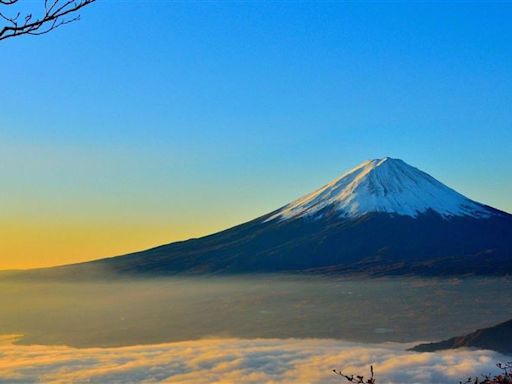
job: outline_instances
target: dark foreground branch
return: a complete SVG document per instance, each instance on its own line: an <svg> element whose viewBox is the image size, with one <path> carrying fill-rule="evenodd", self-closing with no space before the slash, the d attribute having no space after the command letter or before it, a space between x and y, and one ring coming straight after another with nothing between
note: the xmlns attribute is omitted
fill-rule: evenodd
<svg viewBox="0 0 512 384"><path fill-rule="evenodd" d="M375 384L376 382L374 376L374 371L373 366L370 366L370 377L368 378L363 377L365 376L351 375L347 375L342 372L335 369L332 370L335 374L340 376L344 378L349 382L351 382L357 384Z"/></svg>
<svg viewBox="0 0 512 384"><path fill-rule="evenodd" d="M45 34L63 25L79 20L80 16L77 12L82 8L96 1L97 0L44 0L44 7L41 16L34 16L31 12L23 15L18 11L13 15L9 15L3 10L9 6L13 6L17 4L19 0L0 0L0 19L2 19L5 25L0 30L0 40L2 40L22 35L38 35Z"/></svg>

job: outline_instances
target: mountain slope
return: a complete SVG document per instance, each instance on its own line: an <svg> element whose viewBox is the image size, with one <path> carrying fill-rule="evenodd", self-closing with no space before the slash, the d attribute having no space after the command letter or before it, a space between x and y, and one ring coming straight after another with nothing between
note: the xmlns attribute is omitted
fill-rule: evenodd
<svg viewBox="0 0 512 384"><path fill-rule="evenodd" d="M505 274L512 269L512 216L506 213L473 201L454 191L425 173L397 159L384 158L365 162L320 189L277 210L247 223L202 238L173 243L133 254L74 265L23 273L23 275L83 276L93 270L118 274L159 275L186 273L318 272L323 273L363 273L373 275L406 274L439 275L462 274Z"/></svg>
<svg viewBox="0 0 512 384"><path fill-rule="evenodd" d="M505 354L512 354L512 320L510 320L492 327L477 330L467 335L455 337L447 340L433 343L421 344L414 347L411 350L419 352L432 352L441 350L461 348L464 347L485 349L492 350Z"/></svg>

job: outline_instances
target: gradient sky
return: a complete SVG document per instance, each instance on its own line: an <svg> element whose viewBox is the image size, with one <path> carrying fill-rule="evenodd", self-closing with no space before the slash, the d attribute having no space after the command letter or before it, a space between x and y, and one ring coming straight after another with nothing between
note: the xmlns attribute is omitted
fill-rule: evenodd
<svg viewBox="0 0 512 384"><path fill-rule="evenodd" d="M512 3L359 3L99 1L83 11L81 21L44 36L11 39L0 43L0 56L4 68L0 75L0 207L0 269L47 266L120 254L176 240L203 235L254 218L320 186L365 159L387 156L402 158L472 198L507 211L512 212Z"/></svg>

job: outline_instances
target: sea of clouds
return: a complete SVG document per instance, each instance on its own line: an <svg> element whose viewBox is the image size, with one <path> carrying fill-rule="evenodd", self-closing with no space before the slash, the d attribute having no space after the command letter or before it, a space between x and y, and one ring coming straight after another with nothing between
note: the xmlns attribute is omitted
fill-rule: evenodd
<svg viewBox="0 0 512 384"><path fill-rule="evenodd" d="M436 353L417 353L404 351L411 345L391 343L367 345L328 339L214 339L112 348L76 348L65 346L17 345L15 336L2 336L0 340L0 383L103 383L168 383L207 384L211 383L256 384L298 384L303 383L320 384L341 383L343 378L333 375L332 368L340 369L347 373L367 373L370 365L374 365L378 383L434 383L438 384L457 383L466 376L494 372L496 362L506 361L507 357L488 351L461 350Z"/></svg>

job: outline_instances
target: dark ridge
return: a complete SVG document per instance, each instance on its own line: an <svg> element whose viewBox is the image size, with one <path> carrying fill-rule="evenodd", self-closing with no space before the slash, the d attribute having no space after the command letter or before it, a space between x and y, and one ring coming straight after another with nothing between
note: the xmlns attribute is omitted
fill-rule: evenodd
<svg viewBox="0 0 512 384"><path fill-rule="evenodd" d="M453 349L465 347L492 350L504 354L512 354L512 320L510 320L492 327L476 330L475 332L462 336L454 337L444 341L422 344L418 345L410 349L413 351L420 352L433 352L441 350Z"/></svg>

